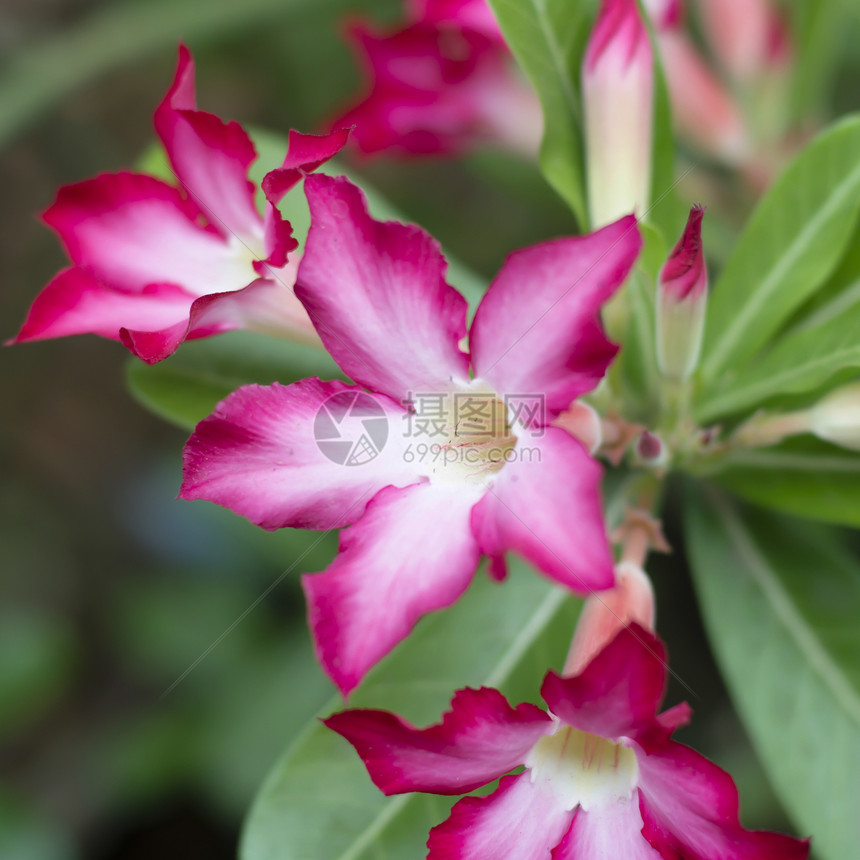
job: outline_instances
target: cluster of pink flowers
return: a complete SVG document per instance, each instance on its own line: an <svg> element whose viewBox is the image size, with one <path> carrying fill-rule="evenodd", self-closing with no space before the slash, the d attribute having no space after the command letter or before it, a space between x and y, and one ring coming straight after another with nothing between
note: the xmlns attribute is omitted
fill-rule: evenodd
<svg viewBox="0 0 860 860"><path fill-rule="evenodd" d="M636 218L647 206L651 153L627 158L631 135L651 134L652 45L635 0L605 0L586 53L584 86L589 140L595 233L543 242L508 256L467 326L467 301L446 280L446 262L436 241L419 227L372 219L362 192L346 178L312 173L345 146L349 132L366 153L396 146L407 152L451 151L493 137L527 149L539 138L539 111L484 0L425 0L411 4L409 26L385 37L354 29L375 78L372 92L332 133L320 137L291 133L285 162L262 181L263 215L248 177L255 147L240 126L196 109L192 57L182 47L175 80L154 114L176 183L129 171L106 175L62 189L44 219L60 236L72 263L39 294L15 342L90 332L119 340L140 359L156 363L187 341L245 327L322 345L353 383L312 378L289 385L242 386L197 426L185 449L181 498L215 501L265 528L343 529L337 556L325 571L304 576L310 626L321 665L346 697L426 613L452 605L467 588L483 555L492 578L505 580L507 553L516 553L553 581L586 598L565 672L547 674L541 687L546 709L528 703L512 707L495 689L459 690L440 724L419 730L387 711L348 710L329 717L325 724L351 741L381 791L463 794L502 777L491 795L462 799L428 837L429 857L477 860L695 858L699 860L802 860L809 843L776 834L744 831L738 820L738 796L730 776L670 736L691 714L684 703L659 714L667 673L665 648L654 632L653 593L641 565L657 526L643 521L616 565L603 517L599 421L580 398L597 388L619 349L602 330L601 309L626 282L642 245ZM666 378L685 379L697 361L707 284L701 238L702 208L697 208L659 277L660 364ZM680 16L675 4L650 4L669 69L691 50L676 29ZM283 196L302 182L312 223L302 249L277 208ZM749 49L723 59L741 74L751 64ZM729 157L736 143L709 130L706 137ZM362 448L346 438L349 422L360 428ZM435 404L432 421L418 407L423 397Z"/></svg>

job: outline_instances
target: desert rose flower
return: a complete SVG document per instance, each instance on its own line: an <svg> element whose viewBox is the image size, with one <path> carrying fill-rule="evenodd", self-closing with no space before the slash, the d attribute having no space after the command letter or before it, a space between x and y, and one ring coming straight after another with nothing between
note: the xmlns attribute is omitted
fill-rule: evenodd
<svg viewBox="0 0 860 860"><path fill-rule="evenodd" d="M364 65L369 83L367 95L334 123L336 127L355 126L351 142L366 154L383 152L405 155L455 154L481 144L499 145L534 158L537 154L542 132L542 116L536 95L521 78L486 0L418 0L410 5L410 19L406 26L381 34L365 24L356 24L348 31Z"/></svg>
<svg viewBox="0 0 860 860"><path fill-rule="evenodd" d="M376 710L353 710L335 714L323 722L354 745L375 784L387 795L416 791L458 796L502 777L497 788L485 797L466 797L455 804L448 819L430 831L428 860L657 860L683 857L701 860L802 860L808 856L808 842L769 832L744 830L739 821L738 791L729 775L693 750L670 739L675 729L689 721L690 710L685 703L658 714L666 683L665 649L657 637L635 623L621 630L578 674L568 678L549 672L540 691L549 711L525 703L512 708L500 692L488 688L459 690L441 723L421 730L390 713ZM505 775L522 764L526 769L517 775Z"/></svg>
<svg viewBox="0 0 860 860"><path fill-rule="evenodd" d="M694 205L690 212L684 232L658 275L656 303L656 341L658 365L664 378L680 381L688 379L697 366L701 348L708 294L708 275L703 251L701 233L704 207Z"/></svg>
<svg viewBox="0 0 860 860"><path fill-rule="evenodd" d="M193 60L186 47L180 46L177 72L168 93L155 112L155 127L169 158L175 185L145 174L129 172L102 175L61 189L55 203L44 213L44 221L56 230L73 264L57 275L36 299L14 343L90 332L121 341L137 356L150 363L165 359L186 339L204 337L237 328L250 328L310 342L319 342L304 310L292 292L298 258L290 224L282 219L275 205L288 189L345 145L347 130L320 137L291 133L289 152L261 217L255 202L255 189L247 173L256 156L254 146L241 126L196 109Z"/></svg>
<svg viewBox="0 0 860 860"><path fill-rule="evenodd" d="M588 199L592 226L602 226L631 211L642 217L647 211L650 197L654 86L653 54L649 36L636 0L603 0L586 49L582 72Z"/></svg>
<svg viewBox="0 0 860 860"><path fill-rule="evenodd" d="M311 626L322 665L345 694L355 687L368 669L401 640L424 613L450 605L466 590L482 554L489 556L491 574L503 579L505 552L514 550L551 578L581 593L613 585L612 561L603 524L599 486L601 470L579 441L552 423L575 398L596 387L616 352L600 327L599 308L625 280L642 242L631 215L591 235L549 241L511 254L479 305L469 335L470 355L459 346L467 334L465 299L445 281L445 262L435 241L418 227L373 221L360 191L346 180L317 175L304 180L313 218L295 289L327 349L356 386L310 379L288 386L245 386L230 396L196 430L186 448L182 498L214 500L270 530L285 526L326 529L352 524L342 535L339 555L325 572L304 577ZM354 448L344 429L352 419L358 426Z"/></svg>

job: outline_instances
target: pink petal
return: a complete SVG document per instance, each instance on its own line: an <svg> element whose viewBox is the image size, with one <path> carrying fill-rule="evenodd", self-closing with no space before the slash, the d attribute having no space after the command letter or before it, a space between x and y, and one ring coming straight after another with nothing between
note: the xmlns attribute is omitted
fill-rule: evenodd
<svg viewBox="0 0 860 860"><path fill-rule="evenodd" d="M382 395L371 396L339 381L323 382L317 379L306 379L291 385L248 385L237 390L218 405L213 414L199 424L184 448L184 478L180 493L182 499L206 499L227 507L268 530L287 526L318 529L338 528L358 520L373 495L388 484L403 486L419 479L404 463L394 428L402 421L403 410ZM387 423L388 437L377 456L361 463L356 416L362 421L365 434L373 434ZM345 441L336 439L340 429L331 415L345 416ZM373 428L361 416L369 413ZM324 440L321 448L314 436ZM351 464L346 456L360 460Z"/></svg>
<svg viewBox="0 0 860 860"><path fill-rule="evenodd" d="M93 333L119 341L121 328L131 320L141 325L157 329L182 323L194 298L176 286L153 284L135 295L110 289L78 267L61 271L36 298L19 333L10 343L17 343L87 333Z"/></svg>
<svg viewBox="0 0 860 860"><path fill-rule="evenodd" d="M376 710L353 710L335 714L324 721L327 726L342 735L353 745L364 762L374 783L387 795L416 791L440 794L462 794L488 783L521 764L531 747L555 725L546 712L530 704L522 704L513 709L499 692L490 688L458 690L441 723L425 729L417 729L396 715Z"/></svg>
<svg viewBox="0 0 860 860"><path fill-rule="evenodd" d="M467 797L455 804L448 819L430 831L428 860L550 860L551 852L568 830L574 813L564 808L561 798L554 794L547 782L532 783L528 771L519 775L504 777L491 795L477 798Z"/></svg>
<svg viewBox="0 0 860 860"><path fill-rule="evenodd" d="M412 20L428 23L453 25L460 28L474 30L494 39L504 46L504 39L492 10L486 0L411 0L409 6Z"/></svg>
<svg viewBox="0 0 860 860"><path fill-rule="evenodd" d="M561 843L552 853L552 860L661 860L662 855L652 848L642 835L642 818L639 810L638 791L633 797L616 801L590 811L578 810L570 829Z"/></svg>
<svg viewBox="0 0 860 860"><path fill-rule="evenodd" d="M485 141L508 144L513 149L536 153L542 129L539 105L533 92L518 79L508 53L497 35L488 36L477 30L422 22L392 33L378 34L358 25L350 31L369 79L368 94L356 106L338 119L333 126L356 125L351 140L364 154L388 150L410 155L453 154Z"/></svg>
<svg viewBox="0 0 860 860"><path fill-rule="evenodd" d="M231 245L210 229L200 226L198 209L175 188L147 175L122 172L104 175L60 189L56 202L44 213L44 220L59 234L73 262L110 286L128 292L138 292L148 285L170 283L181 287L196 295L241 288L254 279L250 250L235 242Z"/></svg>
<svg viewBox="0 0 860 860"><path fill-rule="evenodd" d="M744 830L739 823L737 789L727 773L691 749L669 741L662 749L649 755L639 754L641 809L645 837L665 857L688 857L692 860L805 860L809 851L808 842L769 832Z"/></svg>
<svg viewBox="0 0 860 860"><path fill-rule="evenodd" d="M309 608L309 621L320 662L345 696L357 686L367 671L409 633L417 621L427 613L453 604L468 587L481 556L469 526L469 513L480 493L455 486L441 486L423 483L401 488L389 487L378 493L368 505L364 516L341 535L340 553L325 572L302 577Z"/></svg>
<svg viewBox="0 0 860 860"><path fill-rule="evenodd" d="M413 392L437 392L449 389L451 379L468 380L468 360L457 345L465 335L466 301L444 279L446 264L437 243L420 228L393 222L377 222L369 216L363 193L345 179L316 175L307 178L304 185L311 209L311 226L297 279L296 294L304 304L326 347L347 375L363 385L403 401Z"/></svg>
<svg viewBox="0 0 860 860"><path fill-rule="evenodd" d="M602 470L579 443L560 428L546 427L541 436L524 433L518 441L513 461L506 463L488 486L488 491L472 513L473 528L483 552L496 560L508 551L515 551L534 564L547 575L580 594L611 587L614 583L613 560L605 532L600 489Z"/></svg>
<svg viewBox="0 0 860 860"><path fill-rule="evenodd" d="M254 185L247 179L248 168L256 158L256 152L250 139L237 122L225 123L212 114L196 110L194 90L194 64L188 49L180 44L177 72L170 89L155 113L156 131L163 142L177 177L191 199L195 201L224 236L258 236L261 231L261 220L254 201Z"/></svg>
<svg viewBox="0 0 860 860"><path fill-rule="evenodd" d="M262 181L262 188L268 200L276 205L287 192L297 184L308 174L336 155L346 144L351 129L336 129L328 134L320 136L300 133L293 130L289 131L288 153L281 167L269 172Z"/></svg>
<svg viewBox="0 0 860 860"><path fill-rule="evenodd" d="M546 404L552 418L564 411L575 398L595 388L618 349L604 335L599 316L600 308L624 282L642 246L635 220L630 215L588 236L550 241L514 253L508 258L478 308L469 338L475 375L500 391L546 395Z"/></svg>
<svg viewBox="0 0 860 860"><path fill-rule="evenodd" d="M171 328L158 331L143 331L124 328L120 333L123 343L138 357L151 364L169 357L182 342L238 329L253 330L319 346L319 339L303 307L290 288L283 283L260 278L241 290L198 297L192 304L186 319Z"/></svg>
<svg viewBox="0 0 860 860"><path fill-rule="evenodd" d="M288 255L297 249L299 244L292 234L292 224L284 219L278 209L272 204L267 202L265 207L264 224L264 250L267 256L264 261L253 261L254 268L261 277L267 277L271 271L283 269L287 264ZM290 287L294 286L295 276L295 269L298 263L298 257L294 253L295 266L291 272ZM277 275L276 271L271 274Z"/></svg>
<svg viewBox="0 0 860 860"><path fill-rule="evenodd" d="M563 721L580 730L613 740L620 738L636 738L645 732L652 741L657 741L657 710L665 692L667 666L664 647L656 637L635 623L624 629L576 676L563 678L550 671L544 680L541 694L552 712ZM665 741L666 733L660 740Z"/></svg>

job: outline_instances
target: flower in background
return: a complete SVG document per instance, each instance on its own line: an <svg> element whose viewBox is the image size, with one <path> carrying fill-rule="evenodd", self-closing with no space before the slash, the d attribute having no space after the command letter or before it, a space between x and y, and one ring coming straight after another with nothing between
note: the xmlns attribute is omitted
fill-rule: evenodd
<svg viewBox="0 0 860 860"><path fill-rule="evenodd" d="M286 526L327 529L353 524L342 535L339 555L326 571L303 578L320 662L345 695L426 613L452 604L467 589L482 553L489 556L492 575L505 577L504 553L515 550L548 576L580 593L611 587L615 578L601 511L600 468L577 439L551 423L578 397L596 387L617 351L600 326L599 309L622 284L639 253L641 240L632 215L591 235L549 241L511 254L479 305L469 334L470 356L459 347L466 335L466 300L445 281L445 261L435 241L418 227L371 219L360 191L346 180L317 175L304 180L313 219L295 287L327 350L359 387L311 379L287 386L246 386L229 396L195 431L186 448L182 498L216 501L270 530ZM356 421L359 446L352 450L344 428Z"/></svg>
<svg viewBox="0 0 860 860"><path fill-rule="evenodd" d="M647 213L650 196L654 101L654 64L650 38L636 0L603 0L585 52L582 73L582 84L589 212L592 226L602 226L630 212L642 217Z"/></svg>
<svg viewBox="0 0 860 860"><path fill-rule="evenodd" d="M334 123L336 127L355 125L351 142L367 155L384 151L408 155L455 154L480 144L499 145L536 158L542 133L542 117L537 97L519 74L486 0L418 0L410 4L407 25L381 34L365 24L355 24L348 32L359 52L369 83L367 95Z"/></svg>
<svg viewBox="0 0 860 860"><path fill-rule="evenodd" d="M663 643L636 623L621 630L578 674L568 678L549 672L540 691L550 711L525 703L513 709L499 691L487 688L458 690L440 724L419 730L390 712L358 709L335 714L323 722L354 745L375 784L388 796L415 791L458 796L502 777L497 788L488 796L463 798L455 804L448 820L430 830L428 860L543 860L552 856L553 860L653 860L687 857L705 860L805 860L809 843L771 832L745 830L739 822L738 793L731 776L693 750L670 739L673 732L689 720L690 710L685 703L658 714L665 690L667 672ZM523 773L505 775L523 764Z"/></svg>
<svg viewBox="0 0 860 860"><path fill-rule="evenodd" d="M170 356L184 340L203 337L238 328L251 328L311 342L319 342L307 315L292 292L298 258L290 224L282 219L276 207L283 193L344 146L348 132L343 130L321 137L291 133L289 152L281 169L275 173L264 216L260 216L248 171L257 154L249 137L236 122L225 123L214 115L196 109L193 60L187 48L180 46L177 72L168 93L155 112L155 127L167 154L177 184L170 184L152 176L128 171L103 175L61 189L55 202L42 217L56 230L73 264L58 274L36 299L14 343L92 332L122 342L136 355L150 364Z"/></svg>

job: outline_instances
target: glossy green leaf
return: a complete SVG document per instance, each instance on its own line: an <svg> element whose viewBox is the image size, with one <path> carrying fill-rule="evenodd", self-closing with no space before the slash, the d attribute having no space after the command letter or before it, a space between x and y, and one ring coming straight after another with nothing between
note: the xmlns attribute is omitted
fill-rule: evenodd
<svg viewBox="0 0 860 860"><path fill-rule="evenodd" d="M841 547L837 532L759 511L739 512L721 495L705 495L691 489L688 502L687 539L695 582L709 636L731 694L778 795L802 834L812 834L815 854L821 860L842 860L856 855L860 837L860 818L856 813L856 799L860 794L860 577L859 561Z"/></svg>
<svg viewBox="0 0 860 860"><path fill-rule="evenodd" d="M707 384L722 377L721 384L730 385L730 375L770 340L792 314L821 285L837 265L851 235L860 200L860 117L846 118L820 135L793 163L771 189L756 210L714 288L708 314L701 377Z"/></svg>
<svg viewBox="0 0 860 860"><path fill-rule="evenodd" d="M350 700L350 706L390 708L416 724L436 723L458 687L487 685L499 687L515 701L536 700L540 682L547 669L563 662L580 603L516 562L510 579L502 585L490 582L482 573L465 597L453 608L423 619L412 635L375 669ZM253 806L242 840L241 860L368 860L381 857L412 858L424 856L428 829L444 820L453 800L419 795L385 798L371 783L358 756L346 741L314 720L276 765ZM343 707L335 698L324 713Z"/></svg>
<svg viewBox="0 0 860 860"><path fill-rule="evenodd" d="M712 390L699 406L696 413L701 422L709 423L722 416L753 409L776 395L811 391L822 385L837 372L850 367L860 367L860 308L851 313L844 313L817 327L798 330L779 340L774 348L742 374L730 388Z"/></svg>
<svg viewBox="0 0 860 860"><path fill-rule="evenodd" d="M523 71L534 87L541 101L545 126L540 158L542 170L548 181L569 205L582 227L588 223L584 180L581 132L580 67L588 32L596 4L593 0L571 3L567 0L489 0L506 40Z"/></svg>
<svg viewBox="0 0 860 860"><path fill-rule="evenodd" d="M720 471L713 474L714 480L752 502L787 513L827 522L860 528L860 455L810 437L789 440L776 447L739 450L728 455L720 464Z"/></svg>

